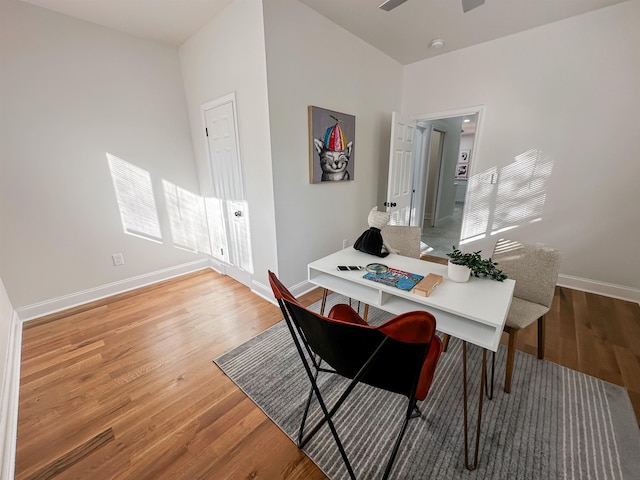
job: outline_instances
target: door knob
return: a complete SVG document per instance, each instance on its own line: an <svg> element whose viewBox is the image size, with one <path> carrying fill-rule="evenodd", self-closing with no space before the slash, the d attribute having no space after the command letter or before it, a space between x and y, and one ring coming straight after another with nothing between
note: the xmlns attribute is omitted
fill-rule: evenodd
<svg viewBox="0 0 640 480"><path fill-rule="evenodd" d="M240 217L242 216L242 212L238 210L239 211L234 212L234 214L236 217Z"/></svg>
<svg viewBox="0 0 640 480"><path fill-rule="evenodd" d="M394 202L384 202L383 206L384 205L386 207L394 207L398 204Z"/></svg>

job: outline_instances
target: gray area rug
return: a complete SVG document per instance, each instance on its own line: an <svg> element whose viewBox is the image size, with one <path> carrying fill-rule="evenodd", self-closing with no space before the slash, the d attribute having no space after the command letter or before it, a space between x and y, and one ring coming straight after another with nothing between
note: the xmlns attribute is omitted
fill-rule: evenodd
<svg viewBox="0 0 640 480"><path fill-rule="evenodd" d="M405 480L410 479L636 479L640 478L640 432L626 389L517 351L511 395L502 390L506 351L502 346L496 356L496 381L493 400L484 399L479 469L471 472L464 468L461 342L452 338L447 352L443 353L428 398L418 404L424 416L410 421L392 472L392 478ZM286 325L283 321L218 359L215 363L291 438L295 439L310 386ZM336 426L358 479L380 479L402 420L407 398L364 385L358 385L335 417ZM326 424L303 450L331 479L349 479L333 438ZM475 396L469 401L476 409L480 378L481 348L469 346L469 389ZM320 373L319 382L330 409L347 383L336 375ZM391 316L386 313L370 307L368 323L379 324ZM319 404L314 401L307 425L313 425L320 416ZM330 295L329 304L348 301L338 295ZM472 410L471 417L474 426L476 410Z"/></svg>

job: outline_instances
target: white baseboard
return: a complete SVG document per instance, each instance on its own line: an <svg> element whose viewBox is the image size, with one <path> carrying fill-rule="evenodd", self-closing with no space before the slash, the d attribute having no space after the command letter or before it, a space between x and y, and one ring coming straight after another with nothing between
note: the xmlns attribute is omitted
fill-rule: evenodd
<svg viewBox="0 0 640 480"><path fill-rule="evenodd" d="M296 297L303 295L319 287L318 286L307 281L304 281L291 287L290 292Z"/></svg>
<svg viewBox="0 0 640 480"><path fill-rule="evenodd" d="M224 272L225 270L224 265L219 261L214 258L210 258L209 260L209 264L210 268L217 272L221 274L225 274Z"/></svg>
<svg viewBox="0 0 640 480"><path fill-rule="evenodd" d="M54 313L111 296L170 279L179 276L207 268L215 269L215 262L205 258L200 260L160 270L89 289L16 309L20 320L25 321Z"/></svg>
<svg viewBox="0 0 640 480"><path fill-rule="evenodd" d="M629 301L640 304L640 290L624 286L613 284L567 275L559 274L557 285L586 292Z"/></svg>
<svg viewBox="0 0 640 480"><path fill-rule="evenodd" d="M277 304L272 291L270 287L254 280L252 283L252 292L268 301L273 304ZM318 287L315 285L307 281L304 281L287 289L297 298L309 292Z"/></svg>
<svg viewBox="0 0 640 480"><path fill-rule="evenodd" d="M278 304L274 297L271 288L263 283L259 282L254 279L253 281L252 279L251 292L259 296L273 304Z"/></svg>
<svg viewBox="0 0 640 480"><path fill-rule="evenodd" d="M0 479L14 479L17 432L20 377L21 348L22 336L22 323L14 310L11 320L10 332L7 347L7 360L4 371L4 376L2 380L0 396Z"/></svg>

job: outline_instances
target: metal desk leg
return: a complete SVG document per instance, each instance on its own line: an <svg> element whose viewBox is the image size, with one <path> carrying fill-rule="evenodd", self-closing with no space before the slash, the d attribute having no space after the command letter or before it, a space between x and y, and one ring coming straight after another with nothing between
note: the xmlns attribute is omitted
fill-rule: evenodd
<svg viewBox="0 0 640 480"><path fill-rule="evenodd" d="M327 297L328 293L328 289L324 288L323 290L322 303L321 301L320 315L324 315L324 311L325 311Z"/></svg>
<svg viewBox="0 0 640 480"><path fill-rule="evenodd" d="M489 380L487 379L486 370L485 371L485 392L489 400L493 400L494 387L495 365L495 360L496 352L492 351L491 366L491 374L490 389L489 386Z"/></svg>
<svg viewBox="0 0 640 480"><path fill-rule="evenodd" d="M463 341L462 347L463 363L463 386L464 408L464 433L465 467L471 471L476 469L478 465L478 456L480 435L482 414L485 385L486 366L486 349L483 349L482 356L481 381L479 397L476 432L474 460L472 464L469 463L468 425L468 405L467 382L467 342Z"/></svg>

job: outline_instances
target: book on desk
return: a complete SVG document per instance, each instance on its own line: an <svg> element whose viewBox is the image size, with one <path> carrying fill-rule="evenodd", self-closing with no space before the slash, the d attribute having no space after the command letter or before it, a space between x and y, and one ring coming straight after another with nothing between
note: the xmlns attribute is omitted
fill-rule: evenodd
<svg viewBox="0 0 640 480"><path fill-rule="evenodd" d="M380 273L366 273L363 278L407 291L413 290L413 293L423 296L429 296L438 285L443 281L443 276L431 273L426 276L416 274L389 267L387 271Z"/></svg>
<svg viewBox="0 0 640 480"><path fill-rule="evenodd" d="M442 275L435 274L430 272L426 277L421 280L414 288L413 293L426 297L430 295L438 285L442 283L443 279Z"/></svg>
<svg viewBox="0 0 640 480"><path fill-rule="evenodd" d="M424 277L424 276L389 267L387 271L380 273L368 273L363 276L363 278L404 290L409 291L415 287Z"/></svg>

